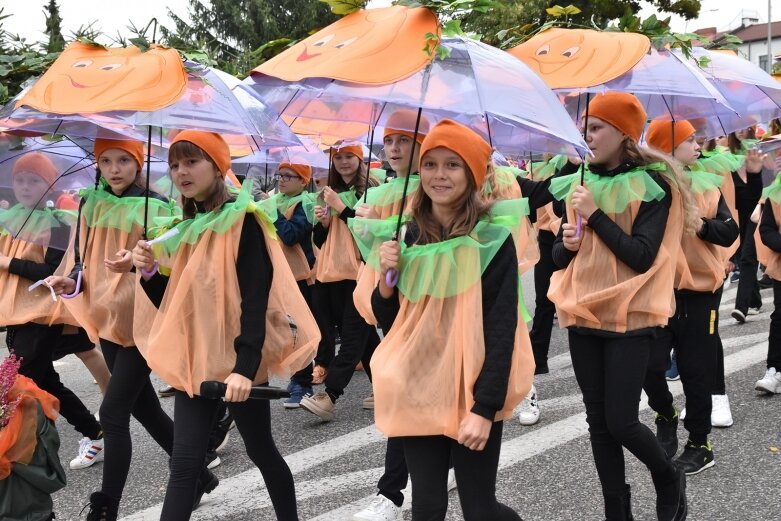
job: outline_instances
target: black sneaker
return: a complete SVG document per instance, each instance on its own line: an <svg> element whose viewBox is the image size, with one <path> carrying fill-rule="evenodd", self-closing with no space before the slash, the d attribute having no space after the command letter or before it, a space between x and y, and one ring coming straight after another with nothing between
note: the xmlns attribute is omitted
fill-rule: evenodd
<svg viewBox="0 0 781 521"><path fill-rule="evenodd" d="M679 414L678 410L674 408L674 414L671 420L656 412L655 423L657 429L656 436L659 443L665 452L668 458L673 458L677 452L678 444L677 430L678 426Z"/></svg>
<svg viewBox="0 0 781 521"><path fill-rule="evenodd" d="M89 521L116 521L118 516L118 511L119 501L112 498L101 492L93 492L90 496L88 505L89 509L86 520Z"/></svg>
<svg viewBox="0 0 781 521"><path fill-rule="evenodd" d="M219 456L216 451L212 450L211 451L207 451L206 456L206 463L207 469L213 469L221 464L221 460Z"/></svg>
<svg viewBox="0 0 781 521"><path fill-rule="evenodd" d="M708 442L704 445L696 445L690 440L688 440L680 457L675 460L676 464L688 475L695 475L706 469L713 467L715 464L712 444Z"/></svg>
<svg viewBox="0 0 781 521"><path fill-rule="evenodd" d="M174 395L175 393L175 389L171 386L165 386L158 389L158 393L160 397L169 397Z"/></svg>
<svg viewBox="0 0 781 521"><path fill-rule="evenodd" d="M746 315L740 310L736 309L731 312L731 316L740 324L742 324L746 322Z"/></svg>
<svg viewBox="0 0 781 521"><path fill-rule="evenodd" d="M201 475L196 486L196 493L193 507L193 511L200 505L203 495L212 492L219 484L219 479L210 470L205 470Z"/></svg>
<svg viewBox="0 0 781 521"><path fill-rule="evenodd" d="M681 468L675 468L674 477L672 478L662 479L652 476L657 495L656 504L657 519L660 521L682 521L686 519L688 511L688 507L686 495L686 475Z"/></svg>
<svg viewBox="0 0 781 521"><path fill-rule="evenodd" d="M759 288L762 289L768 289L772 287L773 285L773 281L767 274L763 274L763 276L759 279L757 283Z"/></svg>
<svg viewBox="0 0 781 521"><path fill-rule="evenodd" d="M225 402L220 400L220 407L218 410L218 421L214 424L211 433L210 431L209 442L207 448L207 452L218 452L222 450L228 442L229 436L229 431L231 428L233 423L233 419Z"/></svg>

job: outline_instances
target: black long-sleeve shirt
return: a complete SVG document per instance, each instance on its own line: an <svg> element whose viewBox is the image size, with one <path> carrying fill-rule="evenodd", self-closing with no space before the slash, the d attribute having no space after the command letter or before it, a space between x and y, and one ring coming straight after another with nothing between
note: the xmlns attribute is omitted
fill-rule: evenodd
<svg viewBox="0 0 781 521"><path fill-rule="evenodd" d="M588 225L619 260L638 273L644 273L652 266L661 245L672 200L671 186L656 172L652 171L648 173L665 192L663 200L642 202L632 225L631 235L626 233L599 208L588 218ZM563 245L563 225L553 245L552 255L555 265L565 269L577 253L569 250ZM624 164L608 172L595 165L591 165L591 171L602 176L614 176L627 172L637 166L630 164ZM562 217L562 224L567 222L566 212Z"/></svg>
<svg viewBox="0 0 781 521"><path fill-rule="evenodd" d="M69 275L70 278L76 280L79 272L83 270L83 258L80 251L80 246L81 220L79 219L76 225L75 239L74 242L75 262L74 266ZM135 184L131 184L121 195L114 194L110 187L106 187L105 190L119 198L130 197L144 197L147 193L146 189ZM149 197L166 202L168 199L161 195L153 191L149 191ZM79 217L86 201L82 199L79 206ZM131 271L136 271L133 267Z"/></svg>
<svg viewBox="0 0 781 521"><path fill-rule="evenodd" d="M731 173L735 189L735 205L741 222L747 221L753 211L761 196L763 185L761 172L751 173L746 173L746 179L745 183L736 171Z"/></svg>
<svg viewBox="0 0 781 521"><path fill-rule="evenodd" d="M508 238L491 261L484 272L481 280L482 296L483 331L485 347L485 360L473 389L475 404L470 411L493 421L497 412L503 408L505 402L513 352L518 311L517 268L517 258L512 238ZM372 309L383 331L389 331L400 309L400 303L397 292L392 298L384 299L376 287L372 295ZM417 233L414 225L410 224L404 241L409 245L414 243Z"/></svg>
<svg viewBox="0 0 781 521"><path fill-rule="evenodd" d="M277 219L274 223L279 237L283 244L289 246L300 245L306 257L310 267L314 265L315 258L312 245L312 238L313 226L308 220L302 204L298 204L289 220L279 210Z"/></svg>
<svg viewBox="0 0 781 521"><path fill-rule="evenodd" d="M770 249L774 252L781 253L781 234L775 218L772 206L768 201L764 204L759 227L759 231L762 242Z"/></svg>
<svg viewBox="0 0 781 521"><path fill-rule="evenodd" d="M244 220L239 242L236 267L241 300L240 333L233 342L237 357L233 371L253 380L262 360L262 347L265 340L266 313L273 274L273 270L263 234L253 215L247 214ZM141 279L142 286L155 306L159 307L167 286L168 278L158 273L147 281Z"/></svg>
<svg viewBox="0 0 781 521"><path fill-rule="evenodd" d="M42 280L52 275L60 264L64 255L64 250L53 247L48 247L45 253L43 263L34 262L34 261L16 258L11 258L8 271L13 274L34 281ZM70 232L70 226L60 222L60 226L51 227L51 238L50 243L55 244L67 244Z"/></svg>
<svg viewBox="0 0 781 521"><path fill-rule="evenodd" d="M701 230L697 232L697 236L704 241L712 243L723 247L727 247L733 244L739 235L739 228L733 217L725 200L722 194L720 195L716 215L712 218L702 218L703 226Z"/></svg>

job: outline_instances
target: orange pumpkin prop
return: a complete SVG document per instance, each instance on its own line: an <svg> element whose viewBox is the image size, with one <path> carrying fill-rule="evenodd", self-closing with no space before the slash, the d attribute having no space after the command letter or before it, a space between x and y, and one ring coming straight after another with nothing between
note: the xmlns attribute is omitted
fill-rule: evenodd
<svg viewBox="0 0 781 521"><path fill-rule="evenodd" d="M154 111L169 105L181 97L186 87L186 75L177 51L173 49L153 48L143 53L138 47L118 48L103 48L75 42L68 46L50 68L17 104L29 106L43 112L63 114L124 110Z"/></svg>
<svg viewBox="0 0 781 521"><path fill-rule="evenodd" d="M398 81L421 69L430 59L422 49L427 42L425 35L430 33L439 35L439 25L436 17L429 9L394 6L380 9L359 10L342 18L256 68L253 72L264 74L288 81L296 81L306 78L323 77L366 84L383 84Z"/></svg>
<svg viewBox="0 0 781 521"><path fill-rule="evenodd" d="M507 51L523 61L543 78L550 88L583 88L598 85L616 78L634 67L650 49L650 41L646 36L634 33L614 32L605 32L586 29L574 29L552 28Z"/></svg>

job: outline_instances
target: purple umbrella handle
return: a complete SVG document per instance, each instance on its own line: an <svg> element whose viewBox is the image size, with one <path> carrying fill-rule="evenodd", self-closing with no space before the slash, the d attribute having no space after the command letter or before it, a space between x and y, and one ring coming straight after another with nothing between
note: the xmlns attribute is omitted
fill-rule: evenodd
<svg viewBox="0 0 781 521"><path fill-rule="evenodd" d="M158 272L158 269L159 265L158 261L154 261L153 267L152 269L148 271L142 268L140 270L141 274L146 278L150 278Z"/></svg>
<svg viewBox="0 0 781 521"><path fill-rule="evenodd" d="M323 209L327 216L330 210L330 209L329 205L325 205Z"/></svg>
<svg viewBox="0 0 781 521"><path fill-rule="evenodd" d="M391 269L386 272L385 280L388 287L393 288L398 284L400 275L398 270Z"/></svg>
<svg viewBox="0 0 781 521"><path fill-rule="evenodd" d="M582 234L582 217L578 214L576 221L576 235L574 235L578 238L580 238Z"/></svg>
<svg viewBox="0 0 781 521"><path fill-rule="evenodd" d="M72 299L76 297L80 293L81 289L83 275L83 271L79 271L76 282L76 287L73 293L67 294L64 293L60 296L65 299Z"/></svg>

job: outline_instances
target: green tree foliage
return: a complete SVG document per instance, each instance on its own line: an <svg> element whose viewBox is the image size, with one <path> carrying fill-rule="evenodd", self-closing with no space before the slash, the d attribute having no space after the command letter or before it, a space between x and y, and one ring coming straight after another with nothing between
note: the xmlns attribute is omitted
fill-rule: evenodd
<svg viewBox="0 0 781 521"><path fill-rule="evenodd" d="M207 4L197 0L190 0L189 11L189 22L182 19L169 10L169 15L176 25L173 29L163 28L165 42L170 46L185 50L201 50L213 58L219 67L234 74L243 75L256 66L312 32L337 20L338 16L331 13L329 6L317 0L212 0Z"/></svg>
<svg viewBox="0 0 781 521"><path fill-rule="evenodd" d="M61 24L62 20L59 13L59 7L56 0L50 0L48 4L44 9L44 13L46 18L46 33L48 37L48 42L45 49L50 53L59 52L63 50L65 46L65 40L61 31Z"/></svg>
<svg viewBox="0 0 781 521"><path fill-rule="evenodd" d="M505 36L508 29L521 34L528 33L546 23L563 18L547 11L563 3L556 0L502 0L488 13L473 12L463 18L462 27L466 30L482 34L485 42L494 45L521 43L518 41L509 41ZM641 6L639 0L572 0L565 2L579 9L579 14L567 16L567 21L575 26L590 27L605 29L611 21L632 13L638 12ZM700 0L648 0L652 5L662 12L680 15L687 19L698 17L701 4Z"/></svg>

